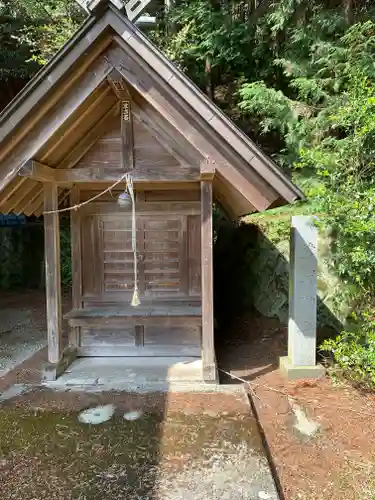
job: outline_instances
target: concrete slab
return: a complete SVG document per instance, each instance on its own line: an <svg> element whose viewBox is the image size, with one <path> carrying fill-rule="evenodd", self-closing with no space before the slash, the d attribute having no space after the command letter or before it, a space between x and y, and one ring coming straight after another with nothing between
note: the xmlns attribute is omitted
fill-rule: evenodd
<svg viewBox="0 0 375 500"><path fill-rule="evenodd" d="M287 356L280 358L280 370L289 380L308 379L315 379L319 378L324 377L326 372L324 367L320 364L309 366L296 366L292 364Z"/></svg>
<svg viewBox="0 0 375 500"><path fill-rule="evenodd" d="M98 386L104 390L118 389L123 390L143 390L159 388L161 390L168 390L171 385L201 384L205 385L202 379L202 359L192 358L170 357L130 357L126 358L106 357L98 358L77 358L69 367L56 381L43 380L43 385L59 388L79 386L86 388Z"/></svg>
<svg viewBox="0 0 375 500"><path fill-rule="evenodd" d="M2 402L19 396L31 390L32 386L31 385L21 384L14 384L9 388L2 393L0 395L0 402Z"/></svg>

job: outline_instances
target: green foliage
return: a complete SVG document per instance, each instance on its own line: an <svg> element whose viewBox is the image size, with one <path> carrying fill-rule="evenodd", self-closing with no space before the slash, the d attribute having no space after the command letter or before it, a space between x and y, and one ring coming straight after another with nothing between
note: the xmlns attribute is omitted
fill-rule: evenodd
<svg viewBox="0 0 375 500"><path fill-rule="evenodd" d="M0 266L0 290L7 290L17 288L30 288L39 287L43 280L42 269L43 271L43 226L36 224L27 226L5 227L0 227L0 253L1 257Z"/></svg>
<svg viewBox="0 0 375 500"><path fill-rule="evenodd" d="M327 189L324 197L324 201L327 212L324 223L330 227L333 236L332 242L335 272L342 278L344 283L353 283L358 286L358 292L364 302L371 301L375 291L375 280L374 276L375 262L375 219L374 215L375 197L375 185L367 183L348 183L336 193Z"/></svg>
<svg viewBox="0 0 375 500"><path fill-rule="evenodd" d="M343 375L350 380L363 387L369 389L375 389L375 320L371 317L364 317L365 321L360 322L349 331L345 331L334 339L329 339L324 342L321 347L323 351L332 355L339 371Z"/></svg>
<svg viewBox="0 0 375 500"><path fill-rule="evenodd" d="M329 24L327 13L316 9L305 26L289 28L289 41L285 51L289 58L280 58L274 62L283 66L285 75L290 79L288 87L283 90L269 87L263 82L244 83L240 91L240 110L258 115L263 135L274 129L283 137L284 148L279 151L279 160L303 175L320 179L320 188L315 193L315 197L326 216L323 223L330 228L333 235L334 265L336 272L344 280L358 285L363 296L371 296L375 288L375 275L372 271L375 263L375 219L373 215L374 199L375 107L375 24L368 20L357 24L338 33L332 30L333 24L337 28L345 26L335 12L331 14Z"/></svg>
<svg viewBox="0 0 375 500"><path fill-rule="evenodd" d="M290 173L310 197L310 204L322 215L320 222L332 243L330 251L331 271L342 281L342 286L356 296L358 309L372 305L375 287L375 219L373 215L375 203L375 52L375 23L372 3L365 0L359 1L353 6L343 0L284 0L264 2L267 8L252 10L247 3L241 1L221 2L220 9L214 0L184 0L171 14L175 30L162 46L170 57L219 103L284 169ZM343 349L347 343L349 351L354 345L349 334L343 334L340 345ZM367 336L371 325L365 319L363 334Z"/></svg>
<svg viewBox="0 0 375 500"><path fill-rule="evenodd" d="M71 236L69 220L67 219L62 219L60 226L60 251L61 273L61 284L63 288L70 288L72 284L72 273L71 250Z"/></svg>
<svg viewBox="0 0 375 500"><path fill-rule="evenodd" d="M28 80L40 66L50 59L72 34L82 20L82 14L75 0L3 0L0 4L0 80L7 81L17 79Z"/></svg>

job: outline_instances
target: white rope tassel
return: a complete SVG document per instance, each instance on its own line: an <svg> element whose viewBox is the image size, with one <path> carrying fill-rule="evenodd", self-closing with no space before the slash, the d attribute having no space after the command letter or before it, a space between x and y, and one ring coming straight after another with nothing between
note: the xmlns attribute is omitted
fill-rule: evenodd
<svg viewBox="0 0 375 500"><path fill-rule="evenodd" d="M136 229L135 197L134 196L133 181L132 177L128 172L125 176L127 190L130 196L132 203L132 247L134 263L134 286L133 297L131 302L131 306L135 307L140 305L140 301L138 285L138 270L137 266L138 262L137 255Z"/></svg>

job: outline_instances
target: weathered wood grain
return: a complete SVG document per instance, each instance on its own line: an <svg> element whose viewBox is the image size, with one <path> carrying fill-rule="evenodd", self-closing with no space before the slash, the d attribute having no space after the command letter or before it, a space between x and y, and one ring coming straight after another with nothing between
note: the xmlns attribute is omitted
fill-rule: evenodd
<svg viewBox="0 0 375 500"><path fill-rule="evenodd" d="M74 210L70 212L71 228L71 256L72 262L72 304L73 308L77 309L82 307L81 297L82 295L82 255L81 232L81 216L79 210ZM78 346L80 334L79 328L73 328L70 333L69 340L69 344L72 345ZM79 194L79 186L74 186L70 194L70 203L72 207L80 202Z"/></svg>
<svg viewBox="0 0 375 500"><path fill-rule="evenodd" d="M61 297L60 260L60 243L59 214L53 213L51 214L46 214L44 218L45 246L46 287L47 317L48 358L49 363L59 363L62 353L62 320ZM44 184L44 205L46 211L52 211L57 210L58 199L57 186L51 183Z"/></svg>
<svg viewBox="0 0 375 500"><path fill-rule="evenodd" d="M118 168L104 167L92 167L69 169L54 169L34 161L31 161L21 170L20 175L31 177L34 181L49 182L54 182L60 184L67 183L108 182L114 182L120 179L124 172L129 169L122 170ZM160 166L151 164L141 166L132 171L133 181L137 183L146 183L195 181L199 181L199 167L187 165L173 166Z"/></svg>
<svg viewBox="0 0 375 500"><path fill-rule="evenodd" d="M200 296L201 292L201 218L198 214L194 216L188 216L187 220L188 224L187 228L188 238L188 265L189 295L196 295Z"/></svg>
<svg viewBox="0 0 375 500"><path fill-rule="evenodd" d="M76 354L81 357L136 357L167 356L200 357L200 347L192 346L169 346L164 346L138 346L129 346L125 347L119 346L93 346L79 347Z"/></svg>
<svg viewBox="0 0 375 500"><path fill-rule="evenodd" d="M178 214L183 215L195 215L200 214L200 202L193 202L187 201L185 202L136 202L136 210L138 214L150 216L157 214L165 216L170 216ZM113 215L117 214L120 217L127 213L130 213L130 207L120 207L116 202L110 203L103 202L103 203L92 202L81 207L80 210L85 214L92 214Z"/></svg>
<svg viewBox="0 0 375 500"><path fill-rule="evenodd" d="M213 258L212 235L213 228L212 225L212 183L209 181L201 181L201 204L202 208L201 215L201 246L202 286L202 348L203 374L205 381L215 381L217 377L215 358L214 339L214 322L213 299Z"/></svg>

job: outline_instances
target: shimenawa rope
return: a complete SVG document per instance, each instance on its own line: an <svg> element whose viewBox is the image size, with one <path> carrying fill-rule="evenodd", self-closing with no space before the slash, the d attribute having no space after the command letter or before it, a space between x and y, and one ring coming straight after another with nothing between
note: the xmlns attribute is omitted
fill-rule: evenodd
<svg viewBox="0 0 375 500"><path fill-rule="evenodd" d="M137 256L136 233L136 220L135 205L135 201L132 176L129 173L125 174L126 185L126 189L128 192L131 199L132 205L132 246L134 265L134 288L132 300L131 305L135 307L140 305L140 301L138 285L138 261Z"/></svg>

